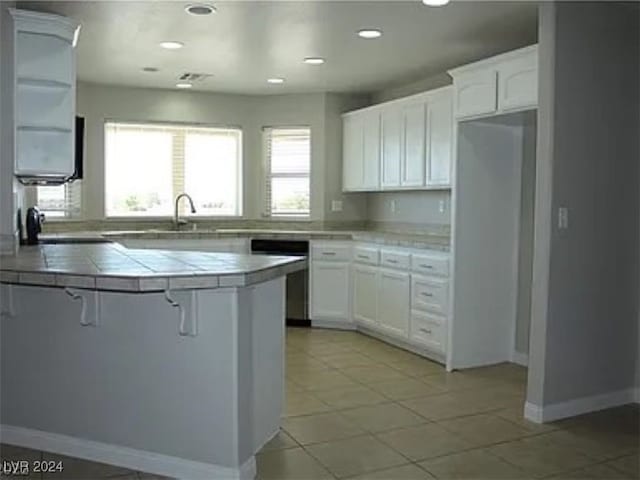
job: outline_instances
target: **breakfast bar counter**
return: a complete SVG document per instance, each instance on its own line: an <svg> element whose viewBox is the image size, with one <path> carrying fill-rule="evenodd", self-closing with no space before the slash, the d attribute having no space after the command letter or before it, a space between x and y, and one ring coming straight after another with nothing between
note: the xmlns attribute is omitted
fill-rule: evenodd
<svg viewBox="0 0 640 480"><path fill-rule="evenodd" d="M306 259L233 254L129 249L115 243L70 245L45 245L21 248L17 255L0 257L1 436L4 443L72 456L170 477L197 479L249 479L255 476L255 453L279 431L284 402L284 358L285 274L306 267Z"/></svg>

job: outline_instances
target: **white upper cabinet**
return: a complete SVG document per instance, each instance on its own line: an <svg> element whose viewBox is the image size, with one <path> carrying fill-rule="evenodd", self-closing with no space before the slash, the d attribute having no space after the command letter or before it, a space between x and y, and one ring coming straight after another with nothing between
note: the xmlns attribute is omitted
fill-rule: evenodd
<svg viewBox="0 0 640 480"><path fill-rule="evenodd" d="M382 142L382 179L381 183L383 188L388 187L399 187L401 183L401 168L403 145L403 117L401 108L395 107L383 110L382 115L382 126L381 130Z"/></svg>
<svg viewBox="0 0 640 480"><path fill-rule="evenodd" d="M476 71L463 74L455 78L455 95L456 113L458 118L471 117L495 112L497 105L497 73L491 69L486 71Z"/></svg>
<svg viewBox="0 0 640 480"><path fill-rule="evenodd" d="M538 92L538 57L537 50L530 50L514 59L505 62L500 65L498 70L499 86L498 108L502 111L514 110L537 106Z"/></svg>
<svg viewBox="0 0 640 480"><path fill-rule="evenodd" d="M432 187L450 185L451 181L452 148L453 132L453 108L451 95L448 90L445 94L435 95L429 101L427 107L427 127L426 131L427 143L426 185Z"/></svg>
<svg viewBox="0 0 640 480"><path fill-rule="evenodd" d="M452 87L447 87L389 102L343 115L344 138L343 159L343 191L412 190L449 187L452 146Z"/></svg>
<svg viewBox="0 0 640 480"><path fill-rule="evenodd" d="M363 122L361 117L355 116L346 116L343 120L343 188L347 191L356 191L362 189L363 175Z"/></svg>
<svg viewBox="0 0 640 480"><path fill-rule="evenodd" d="M344 117L343 122L343 190L348 191L374 191L380 189L380 111L373 110L361 115L352 114Z"/></svg>
<svg viewBox="0 0 640 480"><path fill-rule="evenodd" d="M74 40L78 26L71 20L61 16L29 11L11 9L14 30L15 136L16 142L15 175L24 179L62 181L74 174L75 164L74 154L75 136L74 129L76 80Z"/></svg>
<svg viewBox="0 0 640 480"><path fill-rule="evenodd" d="M426 130L425 125L426 107L424 102L406 105L403 110L403 127L404 131L403 140L403 146L401 168L401 186L406 187L419 187L424 186L425 178L425 138Z"/></svg>
<svg viewBox="0 0 640 480"><path fill-rule="evenodd" d="M512 111L531 109L537 107L538 89L538 52L537 45L533 45L449 71L454 81L454 104L455 118L462 119L499 114Z"/></svg>
<svg viewBox="0 0 640 480"><path fill-rule="evenodd" d="M376 110L367 113L363 117L363 176L362 183L365 190L375 190L380 188L380 131L381 127L380 122L380 112Z"/></svg>

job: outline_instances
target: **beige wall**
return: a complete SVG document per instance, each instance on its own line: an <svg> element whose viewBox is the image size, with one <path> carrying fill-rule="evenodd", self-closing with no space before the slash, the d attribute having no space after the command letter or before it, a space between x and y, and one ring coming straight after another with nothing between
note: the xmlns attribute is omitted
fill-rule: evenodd
<svg viewBox="0 0 640 480"><path fill-rule="evenodd" d="M203 124L241 127L243 132L244 174L243 197L244 217L248 219L262 219L264 190L262 164L262 128L266 126L309 125L312 132L312 173L311 200L312 220L321 221L329 219L333 221L362 220L365 213L363 198L341 194L342 159L341 154L341 112L367 104L368 97L337 95L320 93L314 94L259 96L251 96L106 86L79 82L77 112L86 118L86 146L85 179L83 183L83 219L98 220L104 218L104 121L110 120L199 123ZM331 200L343 200L343 212L330 212Z"/></svg>

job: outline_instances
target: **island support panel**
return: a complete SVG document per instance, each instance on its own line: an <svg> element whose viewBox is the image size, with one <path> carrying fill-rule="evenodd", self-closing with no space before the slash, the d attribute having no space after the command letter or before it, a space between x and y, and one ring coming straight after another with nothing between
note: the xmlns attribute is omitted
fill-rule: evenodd
<svg viewBox="0 0 640 480"><path fill-rule="evenodd" d="M7 443L179 478L212 478L247 479L255 477L255 452L278 432L283 411L284 383L284 277L245 288L198 290L137 294L2 284L1 353L1 441ZM184 311L183 331L180 335L180 310Z"/></svg>

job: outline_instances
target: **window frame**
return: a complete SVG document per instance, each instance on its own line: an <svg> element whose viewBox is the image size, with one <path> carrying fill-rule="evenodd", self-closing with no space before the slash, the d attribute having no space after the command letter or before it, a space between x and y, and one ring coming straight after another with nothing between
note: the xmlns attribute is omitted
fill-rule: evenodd
<svg viewBox="0 0 640 480"><path fill-rule="evenodd" d="M312 170L313 148L312 149L313 135L311 125L270 125L261 127L262 163L262 185L263 189L262 202L262 217L278 221L311 221L312 217ZM289 130L287 129L296 130L294 129L307 130L309 133L309 167L308 174L284 174L272 175L269 155L268 153L270 149L268 132L275 130ZM269 185L273 177L278 178L308 178L309 182L309 210L307 214L274 214L271 210L270 202L272 197L269 193L271 187Z"/></svg>
<svg viewBox="0 0 640 480"><path fill-rule="evenodd" d="M180 218L188 218L191 222L232 219L245 219L244 184L244 174L245 170L244 151L245 132L242 126L233 124L217 124L197 122L144 120L125 120L121 118L104 118L101 133L103 142L102 183L103 188L102 209L102 217L106 222L136 221L140 222L165 221L173 218L173 214L167 215L108 215L107 208L107 153L106 130L108 124L128 124L133 125L165 127L204 128L234 130L239 133L238 150L237 177L237 215L193 215L189 212L180 214Z"/></svg>

